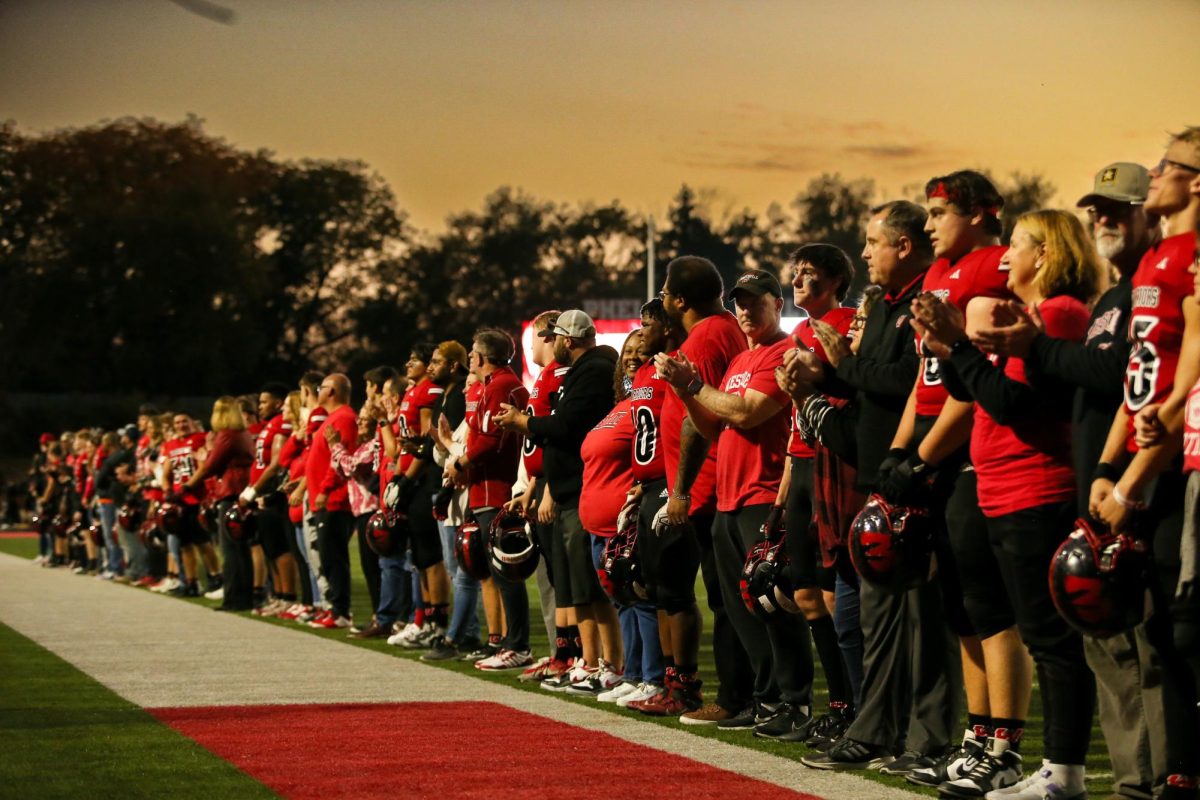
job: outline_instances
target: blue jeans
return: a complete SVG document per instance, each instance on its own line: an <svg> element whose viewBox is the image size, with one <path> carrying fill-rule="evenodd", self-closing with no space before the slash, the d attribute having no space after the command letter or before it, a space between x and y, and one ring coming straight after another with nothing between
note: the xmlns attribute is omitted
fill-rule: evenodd
<svg viewBox="0 0 1200 800"><path fill-rule="evenodd" d="M836 570L834 625L854 700L855 708L861 708L863 676L863 636L859 621L860 602L857 575L850 568ZM848 556L844 553L841 558L848 560Z"/></svg>
<svg viewBox="0 0 1200 800"><path fill-rule="evenodd" d="M380 602L376 612L377 623L384 626L393 624L398 621L402 604L404 582L411 578L405 567L405 558L387 557L380 556L379 565L381 574L380 595Z"/></svg>
<svg viewBox="0 0 1200 800"><path fill-rule="evenodd" d="M446 637L455 644L465 640L480 640L480 625L477 612L480 590L480 583L458 567L454 551L454 547L457 531L456 527L438 521L442 541L444 560L453 585L453 597L452 614Z"/></svg>
<svg viewBox="0 0 1200 800"><path fill-rule="evenodd" d="M99 503L100 519L107 555L107 570L117 575L123 571L123 556L122 549L115 536L115 530L117 507L114 503Z"/></svg>
<svg viewBox="0 0 1200 800"><path fill-rule="evenodd" d="M187 579L184 570L182 555L181 543L178 534L167 534L167 545L169 554L174 557L179 580L185 583Z"/></svg>
<svg viewBox="0 0 1200 800"><path fill-rule="evenodd" d="M665 675L665 665L658 633L658 622L655 606L651 603L643 601L630 605L617 605L619 621L625 653L625 680L633 683L648 682L662 685ZM606 538L591 535L593 565L599 570L606 543Z"/></svg>

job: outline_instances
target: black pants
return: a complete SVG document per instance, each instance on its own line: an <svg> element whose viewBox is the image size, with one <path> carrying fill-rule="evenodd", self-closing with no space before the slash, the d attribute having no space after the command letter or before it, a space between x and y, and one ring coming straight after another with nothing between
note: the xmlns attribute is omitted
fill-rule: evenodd
<svg viewBox="0 0 1200 800"><path fill-rule="evenodd" d="M500 594L505 614L506 630L501 644L502 648L518 652L529 652L529 630L530 622L528 597L525 582L511 581L493 572L492 578ZM497 509L490 507L485 509L472 509L473 514L482 531L486 534L497 514Z"/></svg>
<svg viewBox="0 0 1200 800"><path fill-rule="evenodd" d="M230 535L225 519L225 512L234 505L232 500L222 500L217 504L219 529L222 558L223 608L234 610L247 610L253 607L253 564L248 540L236 540Z"/></svg>
<svg viewBox="0 0 1200 800"><path fill-rule="evenodd" d="M354 529L358 544L358 553L361 567L370 599L372 609L378 609L380 604L381 584L381 570L379 564L379 556L369 547L365 533L367 523L373 514L367 513L354 518Z"/></svg>
<svg viewBox="0 0 1200 800"><path fill-rule="evenodd" d="M754 699L759 702L781 701L811 707L814 670L811 639L807 625L801 616L783 614L766 623L746 608L740 593L741 572L749 549L762 538L760 529L772 507L768 504L757 504L732 512L718 512L713 540L721 592L730 621L749 657L754 674Z"/></svg>
<svg viewBox="0 0 1200 800"><path fill-rule="evenodd" d="M724 709L737 712L749 705L754 695L755 674L748 654L736 632L727 612L722 592L714 546L714 518L706 515L697 515L689 518L700 550L700 569L707 596L707 604L713 618L712 631L714 660L719 684L716 702ZM742 604L739 596L737 603Z"/></svg>
<svg viewBox="0 0 1200 800"><path fill-rule="evenodd" d="M1051 597L1047 573L1055 551L1073 527L1076 508L1072 500L1029 508L987 520L988 534L1021 635L1035 663L1044 708L1045 756L1051 762L1065 764L1083 764L1088 750L1096 690L1093 675L1085 660L1081 634L1071 628L1057 612Z"/></svg>
<svg viewBox="0 0 1200 800"><path fill-rule="evenodd" d="M349 542L354 530L354 518L350 511L320 511L316 515L318 553L321 561L321 571L328 584L326 600L335 616L349 617L351 596L349 549Z"/></svg>

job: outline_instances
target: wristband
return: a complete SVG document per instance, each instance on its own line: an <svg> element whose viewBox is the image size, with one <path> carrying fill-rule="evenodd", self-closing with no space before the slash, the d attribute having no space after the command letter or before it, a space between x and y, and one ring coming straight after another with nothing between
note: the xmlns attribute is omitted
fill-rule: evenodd
<svg viewBox="0 0 1200 800"><path fill-rule="evenodd" d="M964 335L963 337L950 344L948 348L950 356L953 356L971 346L969 338Z"/></svg>
<svg viewBox="0 0 1200 800"><path fill-rule="evenodd" d="M690 381L685 388L685 393L693 397L699 394L705 384L699 376Z"/></svg>
<svg viewBox="0 0 1200 800"><path fill-rule="evenodd" d="M1121 472L1115 465L1105 462L1099 462L1095 468L1092 475L1092 480L1107 480L1115 484L1121 477Z"/></svg>
<svg viewBox="0 0 1200 800"><path fill-rule="evenodd" d="M1138 511L1147 509L1147 504L1143 501L1138 501L1132 500L1124 495L1121 491L1118 486L1114 485L1111 497L1119 504L1126 509Z"/></svg>

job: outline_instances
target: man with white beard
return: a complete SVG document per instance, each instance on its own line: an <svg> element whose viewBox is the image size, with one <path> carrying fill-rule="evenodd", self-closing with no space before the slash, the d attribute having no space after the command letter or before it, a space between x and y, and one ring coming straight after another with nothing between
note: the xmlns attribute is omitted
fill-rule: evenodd
<svg viewBox="0 0 1200 800"><path fill-rule="evenodd" d="M1035 321L1014 305L1005 306L996 314L1000 327L979 331L983 350L1024 357L1028 372L1054 377L1077 386L1073 418L1073 452L1080 516L1087 519L1090 485L1113 415L1123 400L1122 387L1130 349L1127 333L1132 305L1132 278L1144 253L1159 239L1157 220L1148 218L1144 206L1151 178L1144 166L1121 162L1106 166L1096 174L1093 191L1079 200L1078 207L1086 208L1099 255L1111 265L1117 282L1095 303L1085 343L1054 340L1040 333ZM1165 780L1165 738L1162 724L1163 700L1154 651L1143 626L1107 639L1084 637L1086 659L1097 678L1100 722L1113 764L1114 798L1150 798L1152 788ZM1147 717L1158 722L1148 725Z"/></svg>

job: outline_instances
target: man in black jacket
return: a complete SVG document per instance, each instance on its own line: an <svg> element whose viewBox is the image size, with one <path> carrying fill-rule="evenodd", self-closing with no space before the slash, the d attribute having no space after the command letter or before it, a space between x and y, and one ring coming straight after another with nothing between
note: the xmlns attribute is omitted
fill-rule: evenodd
<svg viewBox="0 0 1200 800"><path fill-rule="evenodd" d="M518 430L544 449L544 470L557 511L553 535L561 537L565 549L568 575L555 590L558 603L569 603L575 608L583 651L584 668L543 683L547 689L575 687L574 692L597 694L616 680L602 654L612 660L621 648L616 610L599 584L593 564L590 537L579 520L578 505L584 469L580 451L585 436L613 407L612 379L618 356L614 348L596 345L595 324L585 312L576 309L563 312L553 326L555 362L571 366L561 386L557 405L551 415L534 417L513 406L504 406L504 413L493 420L500 428Z"/></svg>

